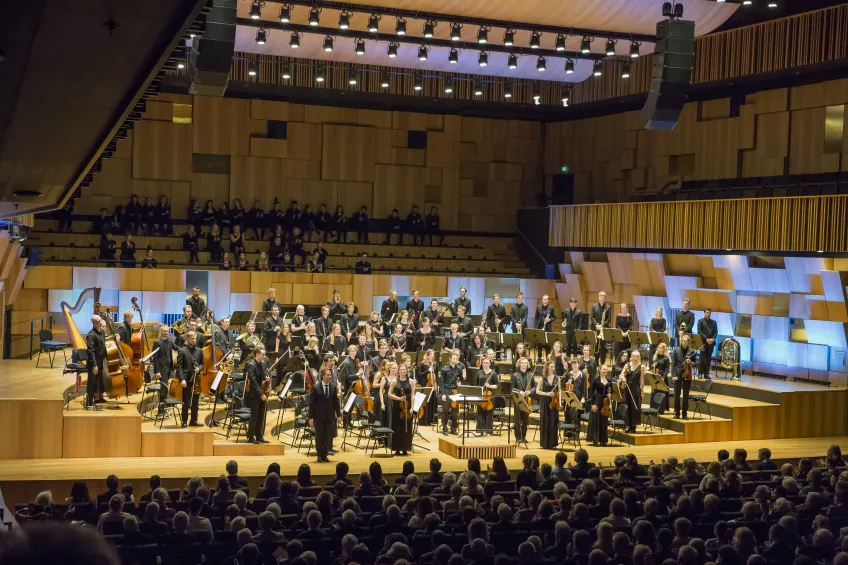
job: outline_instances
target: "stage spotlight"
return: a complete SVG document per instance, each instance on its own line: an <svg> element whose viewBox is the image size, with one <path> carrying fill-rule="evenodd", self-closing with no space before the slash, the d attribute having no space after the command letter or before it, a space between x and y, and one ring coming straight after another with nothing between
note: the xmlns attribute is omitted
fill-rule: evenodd
<svg viewBox="0 0 848 565"><path fill-rule="evenodd" d="M506 83L504 89L504 98L508 99L512 97L513 93L513 88L512 83Z"/></svg>
<svg viewBox="0 0 848 565"><path fill-rule="evenodd" d="M622 79L625 79L630 77L630 63L628 62L624 62L626 63L622 63L621 71L621 75L620 75Z"/></svg>
<svg viewBox="0 0 848 565"><path fill-rule="evenodd" d="M514 45L514 38L515 32L512 28L507 28L504 33L503 45L510 46Z"/></svg>
<svg viewBox="0 0 848 565"><path fill-rule="evenodd" d="M349 85L356 85L358 81L357 74L357 70L354 68L350 68L348 74L348 81Z"/></svg>
<svg viewBox="0 0 848 565"><path fill-rule="evenodd" d="M323 42L323 50L326 52L332 52L334 48L334 41L333 37L328 35L324 37Z"/></svg>
<svg viewBox="0 0 848 565"><path fill-rule="evenodd" d="M518 55L514 54L510 54L509 56L508 54L508 67L509 69L513 69L517 68Z"/></svg>
<svg viewBox="0 0 848 565"><path fill-rule="evenodd" d="M257 76L258 72L258 68L256 62L252 61L248 61L248 75L252 77L253 77Z"/></svg>
<svg viewBox="0 0 848 565"><path fill-rule="evenodd" d="M320 22L320 15L321 9L316 7L311 8L309 13L308 20L310 26L318 26Z"/></svg>
<svg viewBox="0 0 848 565"><path fill-rule="evenodd" d="M631 41L630 46L629 52L630 58L637 58L640 56L639 49L639 43L635 41Z"/></svg>
<svg viewBox="0 0 848 565"><path fill-rule="evenodd" d="M286 80L289 80L291 77L291 68L290 64L287 63L283 65L281 73L281 77Z"/></svg>
<svg viewBox="0 0 848 565"><path fill-rule="evenodd" d="M778 6L778 2L775 0L769 0L768 5L767 3L768 8L777 8Z"/></svg>
<svg viewBox="0 0 848 565"><path fill-rule="evenodd" d="M428 49L426 46L422 45L418 47L418 59L422 61L426 61L428 58Z"/></svg>
<svg viewBox="0 0 848 565"><path fill-rule="evenodd" d="M398 35L406 35L406 21L404 18L398 17L396 23L395 33Z"/></svg>
<svg viewBox="0 0 848 565"><path fill-rule="evenodd" d="M462 24L458 23L451 23L450 39L453 41L461 41L461 32Z"/></svg>
<svg viewBox="0 0 848 565"><path fill-rule="evenodd" d="M364 55L365 53L365 41L361 39L357 39L355 43L355 53L360 56Z"/></svg>
<svg viewBox="0 0 848 565"><path fill-rule="evenodd" d="M581 53L586 54L590 53L590 45L592 40L589 36L584 36L581 40L580 49Z"/></svg>
<svg viewBox="0 0 848 565"><path fill-rule="evenodd" d="M671 2L664 2L662 6L662 16L665 17L669 17L669 18L673 16L673 7Z"/></svg>
<svg viewBox="0 0 848 565"><path fill-rule="evenodd" d="M477 96L482 96L483 94L483 85L481 81L477 80L475 80L474 85L474 95Z"/></svg>
<svg viewBox="0 0 848 565"><path fill-rule="evenodd" d="M488 42L488 32L490 28L486 26L482 26L478 29L477 38L477 43L484 44Z"/></svg>
<svg viewBox="0 0 848 565"><path fill-rule="evenodd" d="M342 11L339 16L338 28L343 29L348 29L350 26L350 18L351 14L350 12Z"/></svg>
<svg viewBox="0 0 848 565"><path fill-rule="evenodd" d="M451 94L453 91L453 79L451 78L446 78L445 81L444 92L447 94Z"/></svg>
<svg viewBox="0 0 848 565"><path fill-rule="evenodd" d="M540 43L541 33L536 31L532 31L530 39L530 44L529 44L531 49L536 49L540 48Z"/></svg>
<svg viewBox="0 0 848 565"><path fill-rule="evenodd" d="M533 99L535 104L540 104L541 95L540 91L540 87L538 85L534 85L533 88Z"/></svg>
<svg viewBox="0 0 848 565"><path fill-rule="evenodd" d="M458 63L459 55L459 51L456 49L452 48L449 53L449 63L453 64L457 64Z"/></svg>
<svg viewBox="0 0 848 565"><path fill-rule="evenodd" d="M538 57L536 67L537 71L542 72L546 71L546 59L542 56Z"/></svg>
<svg viewBox="0 0 848 565"><path fill-rule="evenodd" d="M481 52L478 57L478 65L482 67L486 67L488 64L488 54L485 52Z"/></svg>
<svg viewBox="0 0 848 565"><path fill-rule="evenodd" d="M566 37L562 34L558 34L556 37L555 43L555 47L557 51L564 51L565 49L566 41Z"/></svg>
<svg viewBox="0 0 848 565"><path fill-rule="evenodd" d="M593 71L593 75L597 77L601 76L602 75L601 62L599 61L595 61Z"/></svg>
<svg viewBox="0 0 848 565"><path fill-rule="evenodd" d="M564 107L568 107L569 103L569 95L567 90L564 90L561 95L561 100L562 104Z"/></svg>
<svg viewBox="0 0 848 565"><path fill-rule="evenodd" d="M300 36L297 32L293 32L290 37L290 41L289 44L290 48L294 48L295 49L299 48L299 42Z"/></svg>
<svg viewBox="0 0 848 565"><path fill-rule="evenodd" d="M324 67L323 66L319 66L316 70L316 74L315 78L316 82L323 83L325 80L326 72Z"/></svg>
<svg viewBox="0 0 848 565"><path fill-rule="evenodd" d="M380 83L382 88L389 88L390 86L390 76L388 72L384 70L381 74L381 81Z"/></svg>
<svg viewBox="0 0 848 565"><path fill-rule="evenodd" d="M566 62L565 67L565 73L568 74L573 74L574 72L574 61L570 59L569 58Z"/></svg>
<svg viewBox="0 0 848 565"><path fill-rule="evenodd" d="M742 5L744 6L748 6L752 5L752 0L743 0Z"/></svg>
<svg viewBox="0 0 848 565"><path fill-rule="evenodd" d="M250 10L249 14L250 18L256 20L261 18L261 9L264 2L260 1L261 0L257 0L251 3Z"/></svg>
<svg viewBox="0 0 848 565"><path fill-rule="evenodd" d="M184 60L179 60L177 63L177 68L181 70L185 68L185 64Z"/></svg>
<svg viewBox="0 0 848 565"><path fill-rule="evenodd" d="M399 44L397 43L389 43L387 53L389 58L395 58L398 56L398 52Z"/></svg>
<svg viewBox="0 0 848 565"><path fill-rule="evenodd" d="M427 20L424 25L423 36L426 38L432 38L434 35L434 29L437 23L433 20Z"/></svg>
<svg viewBox="0 0 848 565"><path fill-rule="evenodd" d="M373 14L369 16L368 25L368 31L373 33L377 33L379 29L379 21L381 17L379 14Z"/></svg>
<svg viewBox="0 0 848 565"><path fill-rule="evenodd" d="M281 23L289 23L291 20L291 9L292 9L291 5L285 4L281 7L279 19Z"/></svg>
<svg viewBox="0 0 848 565"><path fill-rule="evenodd" d="M420 74L416 74L414 78L414 90L417 91L421 91L423 88L423 79L421 75Z"/></svg>
<svg viewBox="0 0 848 565"><path fill-rule="evenodd" d="M259 45L265 45L267 41L267 32L264 28L260 28L256 33L255 42Z"/></svg>
<svg viewBox="0 0 848 565"><path fill-rule="evenodd" d="M615 56L615 51L616 43L614 39L608 39L606 43L606 45L605 52L607 56Z"/></svg>

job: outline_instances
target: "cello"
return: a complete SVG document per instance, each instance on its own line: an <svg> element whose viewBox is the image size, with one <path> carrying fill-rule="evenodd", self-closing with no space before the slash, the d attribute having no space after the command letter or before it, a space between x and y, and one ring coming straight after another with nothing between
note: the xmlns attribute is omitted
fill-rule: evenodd
<svg viewBox="0 0 848 565"><path fill-rule="evenodd" d="M143 377L140 365L132 365L133 352L131 346L116 339L110 306L104 308L105 313L103 317L109 330L112 334L111 338L106 337L107 359L107 364L110 377L112 390L110 394L114 399L118 397L120 388L124 388L127 396L138 391L142 385ZM95 311L100 311L102 307L99 303L95 303Z"/></svg>

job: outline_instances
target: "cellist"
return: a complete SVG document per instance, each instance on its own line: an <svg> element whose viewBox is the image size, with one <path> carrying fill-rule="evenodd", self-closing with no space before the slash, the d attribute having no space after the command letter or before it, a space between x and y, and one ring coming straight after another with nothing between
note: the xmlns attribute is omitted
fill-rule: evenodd
<svg viewBox="0 0 848 565"><path fill-rule="evenodd" d="M482 358L480 370L477 373L477 379L476 386L482 386L484 393L488 392L493 395L499 386L500 378L497 372L492 367L492 359L487 355ZM486 409L483 402L478 407L476 431L483 436L492 435L493 429L493 421L494 409Z"/></svg>

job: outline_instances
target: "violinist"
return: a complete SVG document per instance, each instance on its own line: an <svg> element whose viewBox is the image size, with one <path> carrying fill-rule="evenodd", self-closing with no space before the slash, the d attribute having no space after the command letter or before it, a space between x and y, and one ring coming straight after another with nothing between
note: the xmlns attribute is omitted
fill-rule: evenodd
<svg viewBox="0 0 848 565"><path fill-rule="evenodd" d="M348 342L351 342L353 337L358 333L359 327L359 317L355 312L355 304L352 302L347 302L346 313L342 315L339 321L343 332L345 335Z"/></svg>
<svg viewBox="0 0 848 565"><path fill-rule="evenodd" d="M591 410L589 414L589 423L587 435L587 441L591 441L593 446L601 445L606 446L608 442L608 425L609 417L602 413L606 399L608 405L611 398L611 384L608 380L609 366L605 364L600 367L599 377L593 380L590 385L589 394L589 399L591 402Z"/></svg>
<svg viewBox="0 0 848 565"><path fill-rule="evenodd" d="M485 351L485 346L481 337L480 334L475 334L470 345L468 347L466 352L465 361L468 366L480 368Z"/></svg>
<svg viewBox="0 0 848 565"><path fill-rule="evenodd" d="M332 327L332 332L326 346L328 352L335 354L336 356L340 356L347 350L348 342L344 335L342 335L341 326L336 322Z"/></svg>
<svg viewBox="0 0 848 565"><path fill-rule="evenodd" d="M582 402L587 398L588 392L588 379L584 371L580 371L579 362L576 358L570 361L570 369L563 381L563 385L567 390L570 383L572 391L578 399ZM570 408L567 412L568 423L579 423L579 412L577 408Z"/></svg>
<svg viewBox="0 0 848 565"><path fill-rule="evenodd" d="M642 364L640 351L637 349L631 352L629 360L629 364L625 366L620 375L620 382L628 390L622 390L624 400L628 407L626 433L635 433L637 425L641 422L641 410L642 396L644 381L645 368Z"/></svg>
<svg viewBox="0 0 848 565"><path fill-rule="evenodd" d="M339 365L338 377L342 387L342 391L345 396L359 377L360 370L357 361L357 356L359 349L356 345L352 344L347 347L347 355L343 361Z"/></svg>
<svg viewBox="0 0 848 565"><path fill-rule="evenodd" d="M284 322L280 316L280 309L278 305L273 305L271 312L271 316L267 317L264 324L262 335L262 340L269 364L273 365L279 355L287 349L287 344L282 344L281 331Z"/></svg>
<svg viewBox="0 0 848 565"><path fill-rule="evenodd" d="M682 404L682 420L687 420L688 406L689 396L691 384L691 373L688 379L684 379L684 371L686 360L694 364L695 351L689 347L690 338L688 334L683 334L680 338L680 346L673 351L672 358L672 379L674 383L674 399L675 419L680 418ZM681 392L682 394L682 402L681 404Z"/></svg>
<svg viewBox="0 0 848 565"><path fill-rule="evenodd" d="M374 363L379 367L384 360L391 359L392 355L389 349L388 345L388 341L385 339L379 339L379 347L376 356L374 356Z"/></svg>
<svg viewBox="0 0 848 565"><path fill-rule="evenodd" d="M364 332L360 335L363 335L365 339L365 345L366 349L370 352L374 352L378 348L378 344L377 340L375 336L374 330L371 325L364 325Z"/></svg>
<svg viewBox="0 0 848 565"><path fill-rule="evenodd" d="M305 315L305 309L303 305L297 305L295 314L291 322L291 335L303 338L306 337L308 320Z"/></svg>
<svg viewBox="0 0 848 565"><path fill-rule="evenodd" d="M130 310L124 312L123 317L123 321L116 329L116 338L126 344L130 346L133 332L132 323L134 313Z"/></svg>
<svg viewBox="0 0 848 565"><path fill-rule="evenodd" d="M556 362L548 361L545 366L545 373L536 386L536 393L539 397L540 415L540 446L544 449L555 449L558 445L558 434L559 410L551 407L553 400L560 400L559 378L556 373Z"/></svg>
<svg viewBox="0 0 848 565"><path fill-rule="evenodd" d="M174 365L172 343L169 336L169 326L162 324L159 329L159 337L153 344L153 350L158 350L152 359L154 378L162 385L160 389L160 402L167 398L169 380L172 374L173 363Z"/></svg>
<svg viewBox="0 0 848 565"><path fill-rule="evenodd" d="M582 356L578 359L580 370L586 374L586 376L590 381L596 378L597 374L597 363L595 359L592 355L591 348L588 344L582 346Z"/></svg>
<svg viewBox="0 0 848 565"><path fill-rule="evenodd" d="M526 357L521 357L517 359L517 370L511 375L511 384L512 392L521 396L529 403L529 399L534 382L533 373L529 369L529 359ZM522 442L526 443L526 435L529 422L529 413L516 409L514 413L516 419L515 428L516 442Z"/></svg>
<svg viewBox="0 0 848 565"><path fill-rule="evenodd" d="M448 352L456 351L462 353L465 349L465 340L459 332L459 328L457 323L453 322L450 327L450 332L443 340L443 349Z"/></svg>
<svg viewBox="0 0 848 565"><path fill-rule="evenodd" d="M368 320L367 325L371 330L374 336L379 337L384 337L384 328L383 323L380 318L380 314L376 311L372 311Z"/></svg>
<svg viewBox="0 0 848 565"><path fill-rule="evenodd" d="M435 336L430 325L430 319L427 317L423 317L420 329L415 332L415 351L425 351L434 347L435 347Z"/></svg>
<svg viewBox="0 0 848 565"><path fill-rule="evenodd" d="M423 406L424 411L419 421L420 425L430 426L437 412L436 404L437 392L435 388L437 380L437 368L435 352L432 348L426 350L421 365L417 368L415 378L417 384L421 387L433 387L434 389L431 394L429 403Z"/></svg>
<svg viewBox="0 0 848 565"><path fill-rule="evenodd" d="M182 415L182 427L186 428L187 424L193 427L201 426L198 422L199 394L193 392L195 380L200 378L199 373L203 371L204 363L202 348L197 345L197 333L193 330L186 333L185 344L178 352L177 368L182 387L182 400L183 404ZM191 414L191 420L189 424L189 410Z"/></svg>
<svg viewBox="0 0 848 565"><path fill-rule="evenodd" d="M103 370L107 356L107 349L105 339L105 332L101 327L101 317L96 314L91 317L92 328L86 336L87 368L88 375L86 389L86 407L92 407L97 403L103 403L104 385L104 377Z"/></svg>
<svg viewBox="0 0 848 565"><path fill-rule="evenodd" d="M514 355L513 366L513 371L517 370L518 364L521 359L526 359L527 363L528 369L532 371L534 365L532 361L529 357L528 349L527 345L523 342L519 342L516 346Z"/></svg>
<svg viewBox="0 0 848 565"><path fill-rule="evenodd" d="M450 421L451 429L451 434L457 435L459 411L458 405L452 406L449 396L455 393L457 385L466 381L466 372L465 367L459 360L459 355L456 351L450 354L450 360L448 364L442 368L438 385L442 407L442 434L448 436L448 421Z"/></svg>
<svg viewBox="0 0 848 565"><path fill-rule="evenodd" d="M378 368L373 376L371 386L371 395L373 402L372 419L372 423L379 423L386 427L387 421L383 419L389 415L386 412L386 385L389 368L392 362L388 358L379 362Z"/></svg>
<svg viewBox="0 0 848 565"><path fill-rule="evenodd" d="M670 371L670 358L667 353L668 347L665 343L659 343L656 348L653 358L653 371L661 380L665 382L667 386L670 385L668 376ZM668 395L667 393L660 413L664 413L668 408Z"/></svg>
<svg viewBox="0 0 848 565"><path fill-rule="evenodd" d="M391 442L395 455L408 455L408 451L412 449L413 423L411 417L413 413L412 400L415 393L415 381L409 378L409 368L403 364L398 367L397 379L392 382L388 390L388 397L392 401L392 426L393 432ZM404 416L407 411L410 417Z"/></svg>
<svg viewBox="0 0 848 565"><path fill-rule="evenodd" d="M482 386L484 391L493 394L497 391L500 381L499 375L492 367L492 360L486 355L482 360L481 368L477 373L477 379L476 386ZM494 410L484 410L482 404L478 406L476 431L483 436L492 435L493 429L493 420Z"/></svg>
<svg viewBox="0 0 848 565"><path fill-rule="evenodd" d="M262 424L265 420L266 403L269 398L263 393L262 382L270 382L270 376L266 376L264 365L266 358L266 351L259 346L254 353L254 359L248 362L244 371L246 383L245 401L251 412L247 433L247 442L252 444L269 443L265 439Z"/></svg>

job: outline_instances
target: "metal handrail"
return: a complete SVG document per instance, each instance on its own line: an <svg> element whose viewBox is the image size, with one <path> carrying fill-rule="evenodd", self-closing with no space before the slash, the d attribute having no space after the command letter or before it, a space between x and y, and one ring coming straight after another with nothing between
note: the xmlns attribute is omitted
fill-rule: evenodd
<svg viewBox="0 0 848 565"><path fill-rule="evenodd" d="M33 346L34 329L35 323L40 322L40 327L39 332L44 329L44 323L46 319L49 323L48 329L52 330L53 326L53 313L49 313L34 319L30 321L30 350L29 359L32 360L35 350ZM38 339L39 346L38 351L40 351L40 338Z"/></svg>

